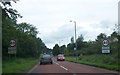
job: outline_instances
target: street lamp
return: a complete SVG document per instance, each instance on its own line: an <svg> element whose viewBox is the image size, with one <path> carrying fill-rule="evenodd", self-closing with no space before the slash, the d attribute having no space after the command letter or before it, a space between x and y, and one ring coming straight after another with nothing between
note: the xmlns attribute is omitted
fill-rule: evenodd
<svg viewBox="0 0 120 75"><path fill-rule="evenodd" d="M76 21L70 20L70 22L73 22L75 26L75 46L74 50L78 50L77 49L77 45L76 38ZM77 53L76 55L76 61L77 59ZM78 51L76 51L76 52L77 52Z"/></svg>
<svg viewBox="0 0 120 75"><path fill-rule="evenodd" d="M74 21L70 20L70 22L74 22L75 28L75 51L77 48L76 37L76 21Z"/></svg>

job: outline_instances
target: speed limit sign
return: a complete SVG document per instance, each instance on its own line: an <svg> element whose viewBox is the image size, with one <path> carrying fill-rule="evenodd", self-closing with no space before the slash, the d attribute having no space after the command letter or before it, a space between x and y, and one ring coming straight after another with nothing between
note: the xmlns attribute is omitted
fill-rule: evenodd
<svg viewBox="0 0 120 75"><path fill-rule="evenodd" d="M11 40L10 42L10 46L13 47L16 45L16 41L15 40Z"/></svg>
<svg viewBox="0 0 120 75"><path fill-rule="evenodd" d="M104 40L103 42L103 46L108 46L109 43L108 40Z"/></svg>
<svg viewBox="0 0 120 75"><path fill-rule="evenodd" d="M109 42L106 38L104 41L103 39L102 46L102 53L110 53L110 47Z"/></svg>
<svg viewBox="0 0 120 75"><path fill-rule="evenodd" d="M17 44L16 46L16 40L15 39L11 39L9 45L8 50L8 54L16 54L17 50L17 46L16 48Z"/></svg>

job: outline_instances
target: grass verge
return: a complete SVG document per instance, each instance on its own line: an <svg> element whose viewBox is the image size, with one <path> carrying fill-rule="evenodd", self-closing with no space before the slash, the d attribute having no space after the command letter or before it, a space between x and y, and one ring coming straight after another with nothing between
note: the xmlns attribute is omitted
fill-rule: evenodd
<svg viewBox="0 0 120 75"><path fill-rule="evenodd" d="M119 71L120 69L119 65L120 65L116 59L116 61L114 60L110 60L110 57L105 55L91 55L89 56L82 56L81 58L77 58L77 59L76 61L76 57L66 57L66 60L69 61L76 63L88 65L98 67L107 69L112 70ZM106 58L106 59L105 60L105 58ZM108 60L107 61L107 59L108 59Z"/></svg>
<svg viewBox="0 0 120 75"><path fill-rule="evenodd" d="M3 61L2 68L2 73L22 73L28 70L34 66L32 65L35 65L36 64L38 60L34 58L16 58L18 59L7 60Z"/></svg>

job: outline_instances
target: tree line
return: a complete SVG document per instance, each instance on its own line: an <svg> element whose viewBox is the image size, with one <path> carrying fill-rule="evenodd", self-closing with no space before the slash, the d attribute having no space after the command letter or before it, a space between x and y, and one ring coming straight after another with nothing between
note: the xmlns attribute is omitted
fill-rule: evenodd
<svg viewBox="0 0 120 75"><path fill-rule="evenodd" d="M12 39L16 39L17 41L16 40L17 52L17 57L38 57L40 54L41 53L45 50L47 49L47 48L41 39L42 38L37 37L37 34L40 32L38 32L36 27L33 25L25 22L17 24L17 18L22 18L22 17L18 12L18 11L12 8L11 3L12 2L1 2L2 14L2 55L3 59L7 58L9 56L8 53L8 48L10 44L10 40Z"/></svg>
<svg viewBox="0 0 120 75"><path fill-rule="evenodd" d="M90 41L92 40L86 41L84 41L84 37L81 35L77 38L76 42L77 46L76 50L73 49L76 47L74 40L74 37L71 37L71 42L69 44L60 46L58 44L54 44L56 45L53 47L53 54L56 55L60 54L64 54L68 56L76 56L74 55L80 56L81 54L84 55L89 55L98 54L102 54L102 43L104 39L108 39L110 44L110 54L115 55L118 57L118 53L120 53L119 49L120 47L120 35L117 35L119 34L115 31L109 36L108 37L105 33L101 33L96 37L95 41Z"/></svg>

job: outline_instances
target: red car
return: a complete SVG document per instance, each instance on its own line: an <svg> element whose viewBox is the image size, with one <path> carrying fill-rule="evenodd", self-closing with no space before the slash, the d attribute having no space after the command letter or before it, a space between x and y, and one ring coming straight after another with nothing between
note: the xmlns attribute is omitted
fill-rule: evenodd
<svg viewBox="0 0 120 75"><path fill-rule="evenodd" d="M57 61L64 61L65 59L65 58L63 54L59 54L57 57Z"/></svg>

